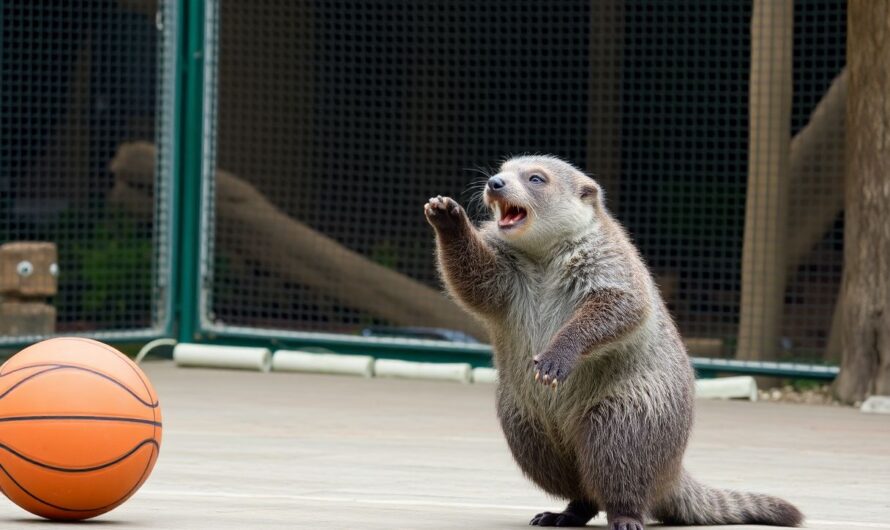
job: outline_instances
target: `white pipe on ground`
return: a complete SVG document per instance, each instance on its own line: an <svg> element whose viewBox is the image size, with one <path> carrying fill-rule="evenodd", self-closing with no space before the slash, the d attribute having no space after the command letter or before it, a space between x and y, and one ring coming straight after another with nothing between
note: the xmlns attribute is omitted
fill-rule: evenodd
<svg viewBox="0 0 890 530"><path fill-rule="evenodd" d="M351 375L373 377L374 358L370 356L317 353L295 350L277 350L273 356L272 361L272 371Z"/></svg>
<svg viewBox="0 0 890 530"><path fill-rule="evenodd" d="M266 348L258 348L179 343L174 349L173 354L174 360L178 366L189 367L223 368L230 369L252 370L267 372L271 369L272 357L270 350Z"/></svg>
<svg viewBox="0 0 890 530"><path fill-rule="evenodd" d="M379 359L375 362L374 369L375 375L379 377L439 380L449 380L467 383L471 382L472 370L471 365L466 363L424 363L387 359Z"/></svg>
<svg viewBox="0 0 890 530"><path fill-rule="evenodd" d="M695 381L696 398L713 399L747 399L751 401L757 401L757 385L755 379L749 376L736 376L711 379L699 379Z"/></svg>
<svg viewBox="0 0 890 530"><path fill-rule="evenodd" d="M472 381L475 383L497 383L497 372L494 368L484 367L480 367L472 369Z"/></svg>

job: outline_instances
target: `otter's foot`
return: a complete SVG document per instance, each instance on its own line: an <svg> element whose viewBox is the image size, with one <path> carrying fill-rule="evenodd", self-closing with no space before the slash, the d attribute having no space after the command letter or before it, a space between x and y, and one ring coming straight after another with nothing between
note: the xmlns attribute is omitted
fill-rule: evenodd
<svg viewBox="0 0 890 530"><path fill-rule="evenodd" d="M590 503L586 501L571 501L563 512L543 512L537 515L530 521L529 525L534 526L575 527L584 527L588 521L598 513L598 509Z"/></svg>
<svg viewBox="0 0 890 530"><path fill-rule="evenodd" d="M466 226L468 222L467 217L462 207L455 201L448 197L437 196L429 199L424 208L425 215L428 221L435 229L441 233L450 234L458 232Z"/></svg>
<svg viewBox="0 0 890 530"><path fill-rule="evenodd" d="M610 516L608 517L609 525L609 530L644 530L644 525L641 518L630 516L619 515L614 517Z"/></svg>

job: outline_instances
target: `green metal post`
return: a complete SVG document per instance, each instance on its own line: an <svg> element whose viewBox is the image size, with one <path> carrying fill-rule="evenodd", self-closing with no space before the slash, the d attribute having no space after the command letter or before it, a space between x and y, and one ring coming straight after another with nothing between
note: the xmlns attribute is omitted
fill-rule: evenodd
<svg viewBox="0 0 890 530"><path fill-rule="evenodd" d="M182 61L184 54L182 50L185 46L184 15L181 3L177 0L172 0L165 5L164 15L169 13L176 21L172 45L173 81L171 134L172 159L168 184L169 200L168 236L169 250L166 275L168 290L166 294L167 298L166 317L162 332L163 337L172 337L176 334L177 314L179 302L180 277L178 263L180 240L180 192L179 179L182 153L181 146L181 118L183 106L184 67Z"/></svg>
<svg viewBox="0 0 890 530"><path fill-rule="evenodd" d="M199 332L198 298L200 277L199 262L201 238L201 222L203 115L204 34L205 6L203 0L179 0L180 13L184 15L182 27L185 32L182 61L184 82L182 88L184 106L180 121L180 163L177 177L180 193L179 261L175 266L179 266L179 287L178 291L179 319L178 339L182 342L193 342L198 338Z"/></svg>

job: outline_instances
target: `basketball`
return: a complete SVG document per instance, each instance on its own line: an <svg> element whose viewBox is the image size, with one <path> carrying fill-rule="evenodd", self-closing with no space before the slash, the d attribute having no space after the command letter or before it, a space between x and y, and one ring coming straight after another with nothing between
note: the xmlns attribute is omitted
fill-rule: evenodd
<svg viewBox="0 0 890 530"><path fill-rule="evenodd" d="M7 497L29 512L49 519L72 520L91 518L113 509L133 495L149 476L158 455L161 438L161 414L156 395L146 376L131 360L110 346L84 338L55 338L32 345L15 355L0 367L0 486Z"/></svg>

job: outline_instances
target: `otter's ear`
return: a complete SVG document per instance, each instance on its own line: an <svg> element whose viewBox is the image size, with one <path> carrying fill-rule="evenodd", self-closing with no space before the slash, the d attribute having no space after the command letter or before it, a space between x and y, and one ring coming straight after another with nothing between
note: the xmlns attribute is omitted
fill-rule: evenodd
<svg viewBox="0 0 890 530"><path fill-rule="evenodd" d="M600 203L602 194L600 187L594 182L583 183L580 189L580 197L583 202L593 205Z"/></svg>

